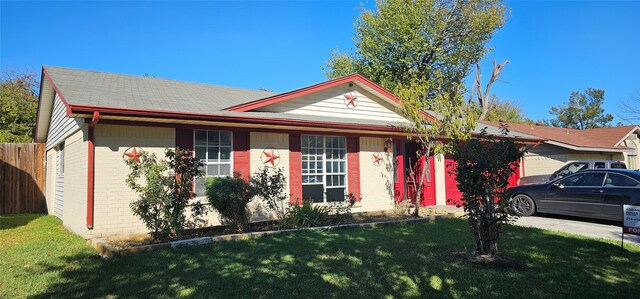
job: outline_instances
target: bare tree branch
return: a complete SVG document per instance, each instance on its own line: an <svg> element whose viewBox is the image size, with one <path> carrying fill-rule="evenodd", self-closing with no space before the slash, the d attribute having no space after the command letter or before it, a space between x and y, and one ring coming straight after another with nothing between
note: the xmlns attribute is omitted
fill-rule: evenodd
<svg viewBox="0 0 640 299"><path fill-rule="evenodd" d="M492 73L490 79L485 88L484 92L482 91L481 82L481 68L479 64L475 65L477 66L476 80L474 86L477 90L478 102L481 108L481 113L478 120L484 120L486 117L488 111L489 105L490 90L494 82L497 81L500 74L503 69L509 62L507 59L503 63L499 64L494 60Z"/></svg>

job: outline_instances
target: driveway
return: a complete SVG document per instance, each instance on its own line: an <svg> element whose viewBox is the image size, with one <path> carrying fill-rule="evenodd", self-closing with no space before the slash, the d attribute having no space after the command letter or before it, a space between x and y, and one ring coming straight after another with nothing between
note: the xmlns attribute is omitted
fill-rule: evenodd
<svg viewBox="0 0 640 299"><path fill-rule="evenodd" d="M592 237L610 239L620 241L622 229L620 222L605 221L566 216L541 214L529 217L522 217L517 220L515 224L520 226L533 227L581 235ZM640 244L640 236L635 235L625 234L624 239L625 244L630 243Z"/></svg>

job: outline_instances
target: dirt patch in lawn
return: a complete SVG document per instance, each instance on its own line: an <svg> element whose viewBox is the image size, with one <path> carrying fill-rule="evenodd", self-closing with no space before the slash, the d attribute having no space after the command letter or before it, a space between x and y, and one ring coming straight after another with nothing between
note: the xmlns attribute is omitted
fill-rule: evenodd
<svg viewBox="0 0 640 299"><path fill-rule="evenodd" d="M474 252L453 252L449 257L451 260L480 267L496 269L507 270L512 270L521 271L526 270L527 266L522 261L509 256L503 254L489 255L481 255Z"/></svg>

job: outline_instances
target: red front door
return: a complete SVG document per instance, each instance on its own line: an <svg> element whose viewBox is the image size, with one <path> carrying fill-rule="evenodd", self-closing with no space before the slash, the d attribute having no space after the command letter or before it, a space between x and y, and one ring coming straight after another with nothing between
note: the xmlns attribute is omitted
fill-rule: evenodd
<svg viewBox="0 0 640 299"><path fill-rule="evenodd" d="M407 198L411 199L415 205L415 198L420 198L420 206L434 205L436 204L435 191L435 174L434 157L429 155L429 159L424 156L417 158L417 144L413 143L406 143L406 154L407 160L405 166ZM417 197L416 193L419 187L419 178L422 173L423 167L427 167L427 169L422 180L424 184L421 196Z"/></svg>

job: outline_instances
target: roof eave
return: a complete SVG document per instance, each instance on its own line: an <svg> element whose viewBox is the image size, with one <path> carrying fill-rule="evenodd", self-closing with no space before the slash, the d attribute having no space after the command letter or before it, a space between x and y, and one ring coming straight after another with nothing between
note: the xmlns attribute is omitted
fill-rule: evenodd
<svg viewBox="0 0 640 299"><path fill-rule="evenodd" d="M167 111L118 108L110 107L90 106L70 105L72 114L77 115L88 115L94 112L98 112L105 116L110 116L149 117L159 117L169 119L185 120L204 121L213 121L233 123L243 123L267 125L269 124L276 125L309 126L331 129L344 128L348 127L357 130L364 130L381 131L393 133L403 133L402 128L391 126L384 126L361 124L353 124L329 122L319 122L303 120L272 118L266 118L251 116L243 116L215 114L203 114Z"/></svg>
<svg viewBox="0 0 640 299"><path fill-rule="evenodd" d="M634 149L626 148L622 148L616 149L616 148L594 147L588 147L572 145L552 140L550 140L546 142L546 143L557 146L574 150L579 151L588 151L609 152L614 152L618 153L623 152L632 152L633 150Z"/></svg>

